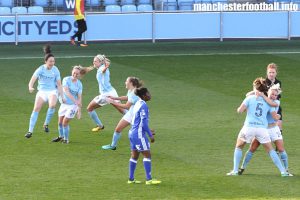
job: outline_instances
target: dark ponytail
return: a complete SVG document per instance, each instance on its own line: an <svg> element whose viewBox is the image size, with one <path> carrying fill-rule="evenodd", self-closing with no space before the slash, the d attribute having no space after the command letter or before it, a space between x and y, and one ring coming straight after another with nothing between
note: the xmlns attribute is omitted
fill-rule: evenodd
<svg viewBox="0 0 300 200"><path fill-rule="evenodd" d="M144 95L145 96L148 92L149 93L148 89L144 87L140 88L136 88L135 90L135 94L142 99Z"/></svg>
<svg viewBox="0 0 300 200"><path fill-rule="evenodd" d="M44 57L45 63L50 57L54 57L54 56L51 52L51 48L49 44L48 44L43 47L43 51L45 55Z"/></svg>

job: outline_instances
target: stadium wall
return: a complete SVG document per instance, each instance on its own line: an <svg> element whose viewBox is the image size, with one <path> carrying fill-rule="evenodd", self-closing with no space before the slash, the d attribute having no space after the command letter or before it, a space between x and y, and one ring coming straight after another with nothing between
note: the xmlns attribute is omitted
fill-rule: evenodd
<svg viewBox="0 0 300 200"><path fill-rule="evenodd" d="M87 20L88 30L84 38L88 41L123 40L150 40L154 41L158 39L205 39L213 38L222 40L228 38L283 38L300 37L300 11L289 12L285 11L277 12L208 12L162 13L158 12L142 13L120 13L116 14L98 13L87 13ZM73 15L43 14L41 15L16 15L0 16L0 42L27 42L50 41L69 41L70 36L76 30L76 26Z"/></svg>

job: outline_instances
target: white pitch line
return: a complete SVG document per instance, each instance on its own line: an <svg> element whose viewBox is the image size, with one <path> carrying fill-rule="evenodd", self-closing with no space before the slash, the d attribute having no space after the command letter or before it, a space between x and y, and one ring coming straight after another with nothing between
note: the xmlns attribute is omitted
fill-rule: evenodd
<svg viewBox="0 0 300 200"><path fill-rule="evenodd" d="M172 54L156 54L130 55L110 55L107 57L153 57L157 56L161 57L170 56L200 56L223 55L255 55L268 54L272 55L273 54L277 55L290 54L300 54L300 52L229 52L221 53L223 52L219 53L198 53L192 54L194 53ZM18 57L11 57L1 58L0 56L0 60L20 59L40 59L44 57L29 57L31 56L25 57L27 56L22 57L16 56ZM55 56L55 58L63 58L67 59L74 58L91 58L95 56L89 56L75 55L73 56Z"/></svg>

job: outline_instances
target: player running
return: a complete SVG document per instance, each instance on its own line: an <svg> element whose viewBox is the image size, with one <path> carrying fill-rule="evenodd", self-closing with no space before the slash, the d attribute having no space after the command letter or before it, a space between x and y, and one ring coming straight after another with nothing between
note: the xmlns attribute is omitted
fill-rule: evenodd
<svg viewBox="0 0 300 200"><path fill-rule="evenodd" d="M114 132L111 144L102 146L102 149L107 150L116 150L117 144L121 136L121 133L123 129L127 127L131 123L133 114L133 107L138 100L138 96L135 95L134 90L142 86L142 83L140 79L135 77L128 77L125 82L125 87L128 89L127 96L117 97L112 97L108 100L112 105L128 110L128 111L122 118L117 125ZM114 101L114 100L117 100L128 101L124 104L122 104Z"/></svg>
<svg viewBox="0 0 300 200"><path fill-rule="evenodd" d="M84 74L93 70L93 69L97 69L96 78L98 82L99 86L99 92L100 94L90 101L89 106L88 104L87 110L89 115L96 125L96 127L92 129L92 132L97 132L104 129L104 125L103 124L99 118L95 110L96 109L108 104L107 97L118 97L118 95L116 91L113 87L110 82L110 69L109 71L110 64L110 60L104 55L100 55L100 54L95 56L93 62L93 66L83 68L82 73L83 74ZM125 114L125 109L121 108L115 106L115 107L120 113ZM119 100L115 100L115 101L120 102Z"/></svg>

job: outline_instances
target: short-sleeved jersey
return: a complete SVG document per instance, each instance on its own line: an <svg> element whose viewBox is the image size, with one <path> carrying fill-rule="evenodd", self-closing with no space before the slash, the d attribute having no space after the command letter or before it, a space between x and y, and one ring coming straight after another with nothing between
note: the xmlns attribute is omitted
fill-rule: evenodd
<svg viewBox="0 0 300 200"><path fill-rule="evenodd" d="M149 128L149 124L148 126L149 120L149 112L148 107L145 101L139 99L139 101L137 101L133 108L133 116L131 124L132 124L131 128L129 132L129 138L140 138L145 137L145 134L148 133L149 137L152 137L152 134Z"/></svg>
<svg viewBox="0 0 300 200"><path fill-rule="evenodd" d="M82 90L83 88L82 84L80 80L78 80L75 82L72 81L72 76L67 76L69 77L65 77L63 80L62 86L68 88L70 93L76 100L78 99L78 95L82 94ZM66 101L65 104L67 104L71 105L75 104L66 94L64 91L64 97Z"/></svg>
<svg viewBox="0 0 300 200"><path fill-rule="evenodd" d="M37 89L41 91L47 91L56 90L57 88L57 81L60 80L61 80L60 73L57 67L55 66L54 65L51 69L47 69L46 65L42 65L38 68L37 68L33 75L34 76L38 79L38 85Z"/></svg>
<svg viewBox="0 0 300 200"><path fill-rule="evenodd" d="M268 124L272 124L276 122L275 118L274 120L271 114L269 113L268 112L267 117ZM275 107L275 110L277 114L280 105L280 101L278 100L273 101L277 104L278 104L278 107Z"/></svg>
<svg viewBox="0 0 300 200"><path fill-rule="evenodd" d="M244 125L248 127L255 127L266 128L268 127L267 114L268 112L272 112L275 111L275 108L270 106L263 98L264 97L258 97L254 95L250 95L244 99L243 103L247 108L247 115L245 120Z"/></svg>
<svg viewBox="0 0 300 200"><path fill-rule="evenodd" d="M104 73L102 73L102 71L105 66L103 64L97 71L96 77L99 85L99 93L102 94L110 92L110 91L114 89L113 88L110 82L110 72L108 67Z"/></svg>
<svg viewBox="0 0 300 200"><path fill-rule="evenodd" d="M128 100L131 104L131 106L129 110L130 112L133 108L133 107L135 104L139 99L139 97L135 95L134 90L128 90L127 94Z"/></svg>

